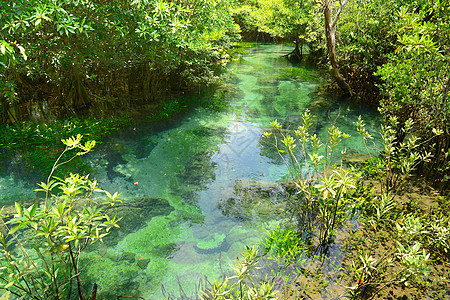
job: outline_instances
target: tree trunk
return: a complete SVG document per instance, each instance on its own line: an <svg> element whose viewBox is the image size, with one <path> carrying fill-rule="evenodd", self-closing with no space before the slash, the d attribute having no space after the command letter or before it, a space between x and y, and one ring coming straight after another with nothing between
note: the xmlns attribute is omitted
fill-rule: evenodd
<svg viewBox="0 0 450 300"><path fill-rule="evenodd" d="M330 1L324 0L322 4L323 4L325 24L325 31L327 43L328 57L332 68L331 73L333 77L336 81L339 87L347 94L351 96L352 92L350 86L349 86L340 72L336 57L335 38L335 23L339 16L339 13L336 17L334 22L332 12L330 5L333 3ZM342 8L346 3L348 1L344 1L340 8L340 12Z"/></svg>
<svg viewBox="0 0 450 300"><path fill-rule="evenodd" d="M303 57L303 45L301 44L300 43L299 39L296 39L295 44L295 48L289 53L285 55L282 56L285 57L290 61L296 63L301 62Z"/></svg>

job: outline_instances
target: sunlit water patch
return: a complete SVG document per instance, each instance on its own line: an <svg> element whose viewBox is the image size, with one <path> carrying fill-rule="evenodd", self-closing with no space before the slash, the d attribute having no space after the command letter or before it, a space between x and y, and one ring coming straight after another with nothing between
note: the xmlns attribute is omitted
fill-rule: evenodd
<svg viewBox="0 0 450 300"><path fill-rule="evenodd" d="M342 114L337 123L347 133L356 136L354 124L359 114L364 114L369 132L375 134L379 125L376 114L352 109L340 103L319 97L313 93L322 82L317 70L301 67L295 68L282 56L292 50L288 45L262 45L251 49L238 60L229 65L230 81L236 84L239 96L230 100L230 109L220 112L199 107L174 125L161 130L148 126L124 129L101 145L87 157L95 171L93 175L104 190L121 192L122 203L113 210L121 217L121 228L113 232L106 242L103 258L91 261L84 273L87 285L98 284L100 294L107 299L113 299L119 295L138 295L148 299L161 299L165 296L178 297L190 297L197 294L200 283L230 274L231 267L244 246L258 243L268 228L275 228L281 216L280 187L277 181L286 177L287 170L274 147L263 138L262 134L269 126L270 121L277 118L288 130L297 127L304 109L312 109L317 116L318 122L315 129L322 139L326 138L328 115ZM25 186L14 187L10 178L0 178L0 199L30 192ZM358 139L352 137L347 142L348 151L356 153L365 152L364 144ZM91 251L84 256L83 263L98 257L98 252Z"/></svg>

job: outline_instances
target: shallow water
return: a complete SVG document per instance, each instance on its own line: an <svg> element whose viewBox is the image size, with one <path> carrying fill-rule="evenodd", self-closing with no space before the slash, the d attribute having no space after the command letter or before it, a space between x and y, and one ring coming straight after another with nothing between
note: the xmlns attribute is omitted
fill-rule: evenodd
<svg viewBox="0 0 450 300"><path fill-rule="evenodd" d="M246 194L246 187L260 185L272 187L274 182L285 177L287 172L273 146L263 140L262 135L273 119L277 119L288 129L298 127L302 111L311 107L319 120L315 130L325 140L329 114L334 117L339 110L341 117L337 122L341 130L353 135L345 142L349 152L366 152L363 143L358 139L353 125L359 114L364 114L369 132L375 136L379 126L377 114L368 111L351 109L341 99L325 99L314 92L322 82L321 75L317 70L301 67L295 68L282 56L292 50L290 46L278 45L261 45L251 49L238 60L229 65L229 82L235 85L239 92L230 101L230 108L220 112L199 107L176 124L156 129L151 125L124 129L96 149L88 158L95 170L93 175L104 190L121 192L122 203L117 214L124 216L120 229L110 237L104 258L93 261L85 271L86 281L98 283L100 294L110 300L120 295L139 295L147 299L161 299L165 296L178 297L195 297L200 283L229 274L230 268L245 245L257 243L268 229L276 227L278 215L272 211L276 204L276 191L264 201ZM0 200L6 201L20 194L22 198L33 193L21 182L14 182L10 177L0 178ZM97 256L97 252L90 252L85 256L86 261Z"/></svg>

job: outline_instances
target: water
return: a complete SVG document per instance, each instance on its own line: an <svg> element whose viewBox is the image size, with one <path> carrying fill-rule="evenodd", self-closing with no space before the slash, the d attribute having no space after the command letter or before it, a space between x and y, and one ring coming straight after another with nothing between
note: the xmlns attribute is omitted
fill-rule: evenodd
<svg viewBox="0 0 450 300"><path fill-rule="evenodd" d="M367 111L353 109L338 99L325 98L314 92L322 82L322 75L315 69L295 68L282 56L292 50L290 46L276 45L261 45L251 49L238 60L229 65L229 82L236 85L238 92L230 102L230 109L219 112L199 107L176 124L157 129L153 125L124 129L96 149L88 158L94 168L94 175L102 188L111 192L121 192L122 205L117 209L118 215L123 217L120 229L112 234L107 243L103 258L92 261L84 273L87 282L98 284L100 293L108 300L121 295L139 295L147 299L162 299L163 295L175 297L196 295L199 283L229 274L236 258L245 246L257 243L265 234L265 229L275 228L279 217L276 181L286 176L287 170L273 147L261 136L272 120L277 118L288 130L296 127L304 110L310 107L318 121L314 128L322 139L326 139L327 119L340 111L339 128L353 136L346 142L347 152L365 152L365 148L358 138L353 125L359 114L364 114L369 132L375 135L379 127L377 115ZM15 182L9 177L0 178L0 200L7 201L18 197L35 196L23 182ZM88 252L83 262L98 256L98 252ZM271 192L263 197L255 193L253 188Z"/></svg>

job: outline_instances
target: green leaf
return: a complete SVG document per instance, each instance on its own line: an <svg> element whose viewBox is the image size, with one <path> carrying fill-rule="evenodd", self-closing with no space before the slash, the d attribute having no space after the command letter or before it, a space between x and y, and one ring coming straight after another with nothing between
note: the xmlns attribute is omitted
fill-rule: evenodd
<svg viewBox="0 0 450 300"><path fill-rule="evenodd" d="M3 289L7 289L15 284L15 282L14 281L10 281ZM2 299L3 297L5 295L2 295Z"/></svg>
<svg viewBox="0 0 450 300"><path fill-rule="evenodd" d="M21 218L23 216L23 212L22 208L19 203L15 202L15 207L16 211Z"/></svg>
<svg viewBox="0 0 450 300"><path fill-rule="evenodd" d="M18 48L20 52L21 53L23 58L25 59L23 60L27 60L27 56L25 52L25 49L21 46L19 44Z"/></svg>
<svg viewBox="0 0 450 300"><path fill-rule="evenodd" d="M22 224L19 224L15 226L9 230L8 234L13 234L17 231L21 229L20 225Z"/></svg>
<svg viewBox="0 0 450 300"><path fill-rule="evenodd" d="M35 204L29 208L27 209L29 210L29 214L31 218L35 216L36 211L38 207L38 204L37 203Z"/></svg>

